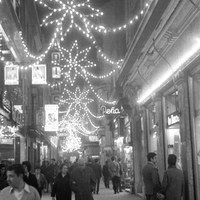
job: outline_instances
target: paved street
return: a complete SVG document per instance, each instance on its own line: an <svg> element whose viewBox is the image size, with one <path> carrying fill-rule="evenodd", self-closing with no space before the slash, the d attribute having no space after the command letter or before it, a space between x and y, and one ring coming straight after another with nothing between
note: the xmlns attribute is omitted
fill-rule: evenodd
<svg viewBox="0 0 200 200"><path fill-rule="evenodd" d="M114 194L112 189L106 189L103 185L102 183L100 186L100 190L98 195L96 194L94 194L94 200L141 200L141 198L140 198L135 195L131 194L128 192L124 191L120 193L116 194ZM44 194L42 200L51 200L50 194ZM74 194L72 200L74 200Z"/></svg>

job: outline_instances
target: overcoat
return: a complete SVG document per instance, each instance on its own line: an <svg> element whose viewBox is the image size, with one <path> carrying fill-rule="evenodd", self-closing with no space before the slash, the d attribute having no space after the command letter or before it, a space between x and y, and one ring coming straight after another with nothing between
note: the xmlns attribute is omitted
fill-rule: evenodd
<svg viewBox="0 0 200 200"><path fill-rule="evenodd" d="M71 187L72 189L75 193L75 200L93 200L92 192L95 186L95 175L93 171L90 167L86 166L78 166L72 171L71 176L70 183L71 181Z"/></svg>
<svg viewBox="0 0 200 200"><path fill-rule="evenodd" d="M176 168L176 166L172 166L168 168L164 173L162 184L162 188L163 192L165 195L165 200L180 200L182 195L183 195L184 179L184 178L183 174L181 170Z"/></svg>
<svg viewBox="0 0 200 200"><path fill-rule="evenodd" d="M161 185L159 177L158 170L154 165L153 163L149 162L147 162L149 163L145 165L142 171L143 179L145 187L145 194L148 195L157 195L155 194L161 190Z"/></svg>
<svg viewBox="0 0 200 200"><path fill-rule="evenodd" d="M70 177L68 173L63 177L61 173L59 173L56 178L54 183L53 186L51 194L51 197L55 197L56 195L56 200L71 200L72 192L71 193L70 182Z"/></svg>

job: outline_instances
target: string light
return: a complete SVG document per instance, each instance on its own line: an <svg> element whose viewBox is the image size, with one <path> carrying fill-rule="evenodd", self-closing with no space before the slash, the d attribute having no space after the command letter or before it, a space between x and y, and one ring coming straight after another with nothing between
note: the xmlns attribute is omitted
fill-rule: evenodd
<svg viewBox="0 0 200 200"><path fill-rule="evenodd" d="M89 103L93 102L93 99L86 98L89 92L89 90L84 91L86 92L81 92L79 87L77 87L74 93L68 90L64 91L66 92L64 93L68 95L68 98L62 97L59 104L67 104L68 106L68 108L66 112L63 112L66 116L73 113L75 117L76 115L80 117L80 120L78 126L81 124L81 127L84 127L84 124L82 123L85 119L84 118L86 117L86 121L88 121L95 130L99 128L99 127L94 124L91 119L89 115L95 116L96 119L101 119L99 118L93 114L92 113L87 106ZM79 118L76 118L76 123L78 119ZM88 110L89 112L90 113L88 115Z"/></svg>
<svg viewBox="0 0 200 200"><path fill-rule="evenodd" d="M94 31L105 34L112 33L121 32L119 31L125 30L129 27L134 25L139 19L140 17L144 16L144 15L148 10L150 6L150 4L154 1L152 0L149 1L148 0L146 4L145 2L143 9L140 10L134 17L124 24L120 26L112 28L106 27L102 25L97 25L88 20L87 22L87 26L94 30Z"/></svg>
<svg viewBox="0 0 200 200"><path fill-rule="evenodd" d="M56 8L52 8L45 3L41 0L40 0L39 3L50 10L50 13L44 18L42 23L41 26L45 25L46 26L54 24L56 24L57 29L61 30L59 32L62 41L64 39L63 36L66 36L68 32L70 32L73 27L75 27L77 21L84 22L83 24L86 32L89 33L90 31L87 26L87 19L97 17L103 15L103 13L99 11L99 10L92 7L89 3L90 1L88 0L84 3L78 3L74 0L68 1L64 1L66 2L59 0L55 1L56 5ZM70 23L68 23L66 27L65 28L63 24L65 24L66 26L66 22L69 18L70 19ZM89 11L87 12L89 13L85 14L85 10ZM35 0L36 2L39 0Z"/></svg>
<svg viewBox="0 0 200 200"><path fill-rule="evenodd" d="M60 142L62 143L60 145L63 152L72 152L77 150L80 149L81 145L81 138L76 136L77 135L73 135L72 132L68 137L64 137L66 138Z"/></svg>

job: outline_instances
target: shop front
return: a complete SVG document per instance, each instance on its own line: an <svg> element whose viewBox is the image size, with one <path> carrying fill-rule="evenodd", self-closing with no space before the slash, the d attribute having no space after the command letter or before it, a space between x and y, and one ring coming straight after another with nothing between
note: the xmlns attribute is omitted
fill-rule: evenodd
<svg viewBox="0 0 200 200"><path fill-rule="evenodd" d="M194 75L192 75L189 79L188 84L189 82L189 88L190 94L189 92L190 98L191 116L191 120L192 126L191 124L192 134L192 144L194 167L194 171L195 177L194 175L195 185L195 191L196 199L200 199L200 189L199 191L200 183L200 100L199 102L200 96L200 70L196 71L197 70L196 68Z"/></svg>
<svg viewBox="0 0 200 200"><path fill-rule="evenodd" d="M166 169L167 167L167 159L169 154L175 154L177 157L177 167L180 169L182 169L181 156L181 143L180 124L180 115L178 97L178 90L174 89L174 86L173 88L166 92L166 94L164 94L164 120L166 123L164 124L165 128L164 137L165 145Z"/></svg>

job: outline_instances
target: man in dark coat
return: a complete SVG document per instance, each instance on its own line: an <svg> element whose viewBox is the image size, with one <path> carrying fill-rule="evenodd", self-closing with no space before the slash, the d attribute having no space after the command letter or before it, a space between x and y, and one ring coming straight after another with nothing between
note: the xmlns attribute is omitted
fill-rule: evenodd
<svg viewBox="0 0 200 200"><path fill-rule="evenodd" d="M181 200L181 198L183 195L184 177L182 171L176 167L176 162L177 158L176 155L172 154L171 153L168 157L168 168L164 173L162 184L162 190L165 196L165 200Z"/></svg>
<svg viewBox="0 0 200 200"><path fill-rule="evenodd" d="M94 193L98 194L99 192L99 187L101 175L102 174L101 171L102 173L100 162L99 164L99 160L97 157L94 161L93 168L95 174L96 180L96 184L95 188Z"/></svg>
<svg viewBox="0 0 200 200"><path fill-rule="evenodd" d="M108 163L108 161L106 161L104 166L103 167L103 171L102 171L104 179L104 183L106 188L109 188L110 172L109 174Z"/></svg>
<svg viewBox="0 0 200 200"><path fill-rule="evenodd" d="M94 190L95 184L95 175L93 171L90 167L86 166L85 165L85 160L82 158L80 158L78 162L79 166L76 167L71 173L70 184L72 189L75 193L75 200L93 200L92 191Z"/></svg>
<svg viewBox="0 0 200 200"><path fill-rule="evenodd" d="M27 184L32 186L36 188L38 191L39 193L39 189L37 181L36 176L30 172L31 170L31 165L29 161L24 161L23 163L22 161L22 165L24 170L24 177L23 175L24 180Z"/></svg>
<svg viewBox="0 0 200 200"><path fill-rule="evenodd" d="M52 191L51 194L52 200L54 200L56 196L56 199L57 200L71 200L71 196L72 194L70 186L70 177L68 171L68 167L66 163L65 163L61 165L61 171L57 176L53 185Z"/></svg>
<svg viewBox="0 0 200 200"><path fill-rule="evenodd" d="M155 200L157 199L156 195L161 189L161 184L159 178L158 169L156 167L157 157L156 153L152 152L149 152L147 156L148 162L144 167L142 170L143 179L145 187L145 191L146 197L147 200Z"/></svg>
<svg viewBox="0 0 200 200"><path fill-rule="evenodd" d="M47 180L50 185L52 191L53 184L57 175L58 175L59 169L55 159L53 158L51 159L51 163L48 167L47 165L46 172L47 175L46 176ZM48 191L48 188L47 189Z"/></svg>

